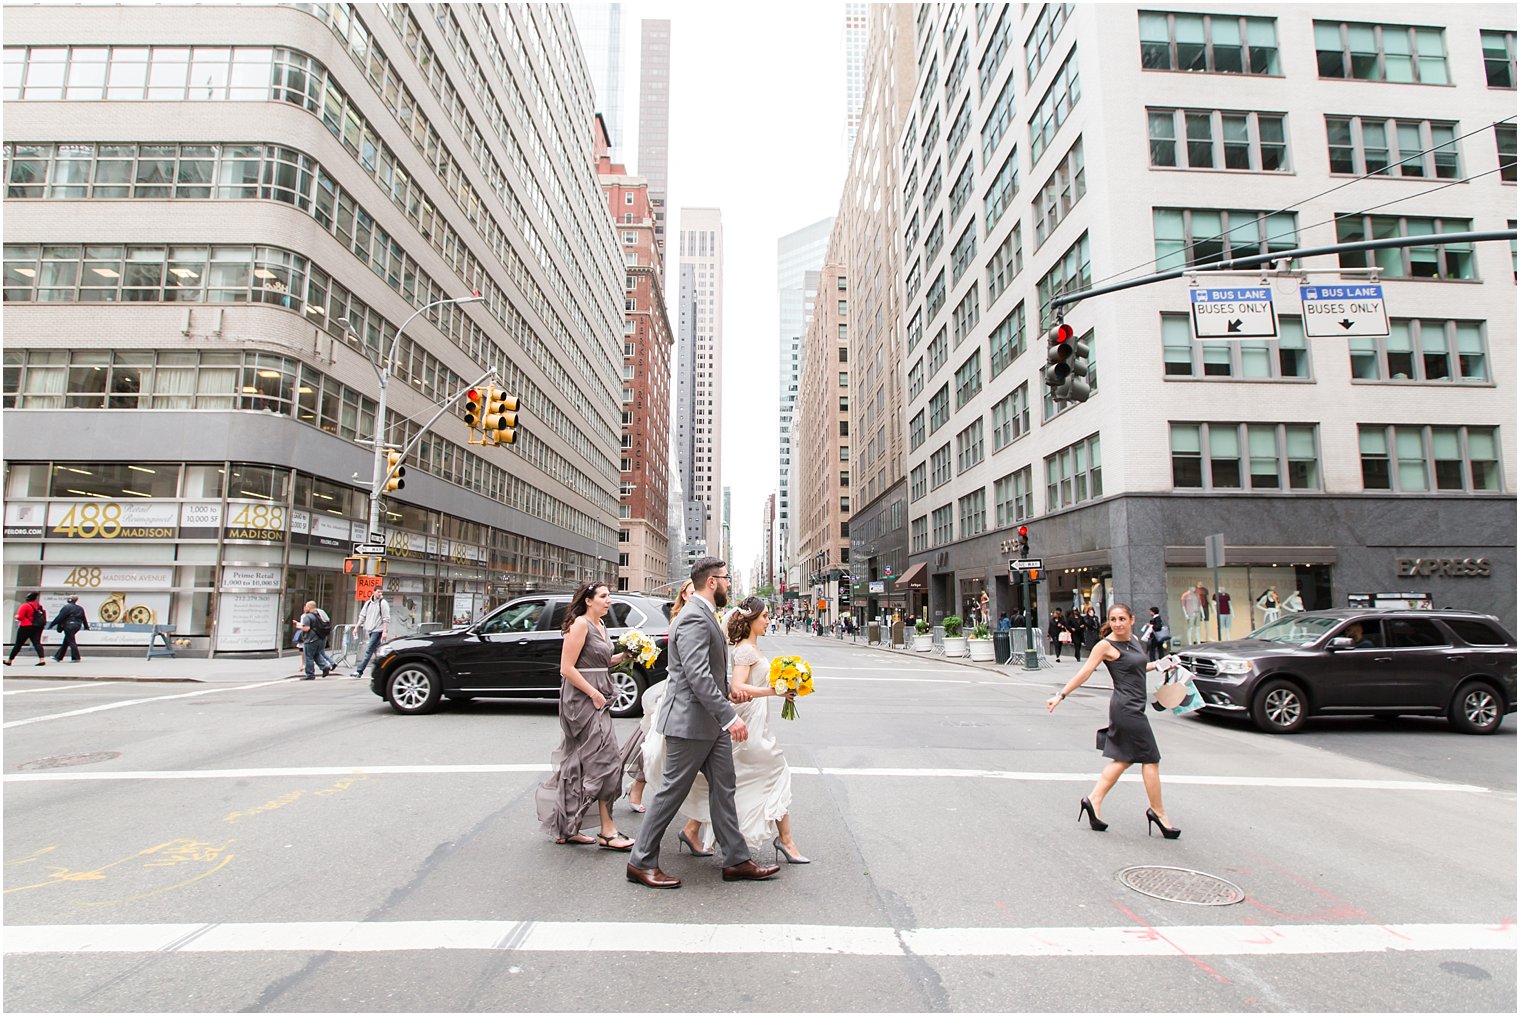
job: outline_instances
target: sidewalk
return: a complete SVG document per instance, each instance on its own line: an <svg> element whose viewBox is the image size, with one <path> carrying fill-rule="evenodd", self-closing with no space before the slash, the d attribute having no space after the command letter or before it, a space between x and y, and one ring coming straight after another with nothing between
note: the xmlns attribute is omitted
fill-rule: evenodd
<svg viewBox="0 0 1520 1016"><path fill-rule="evenodd" d="M893 655L906 660L915 659L928 662L952 664L998 674L1012 678L1027 678L1033 683L1048 683L1059 689L1076 671L1075 661L1063 660L1051 666L1043 666L1037 671L1028 671L1018 664L998 664L994 662L975 662L966 657L949 657L933 652L920 653L908 648L894 648L888 645L867 643L864 639L837 639L826 635L820 641L838 645L851 645ZM812 640L815 636L794 636L785 637ZM1049 657L1041 657L1048 663Z"/></svg>
<svg viewBox="0 0 1520 1016"><path fill-rule="evenodd" d="M241 683L289 678L300 674L302 667L300 655L291 654L281 658L249 659L229 655L212 659L183 657L146 659L139 657L85 657L78 663L69 662L55 663L50 654L44 667L38 667L34 656L20 656L2 672L5 679L220 683Z"/></svg>

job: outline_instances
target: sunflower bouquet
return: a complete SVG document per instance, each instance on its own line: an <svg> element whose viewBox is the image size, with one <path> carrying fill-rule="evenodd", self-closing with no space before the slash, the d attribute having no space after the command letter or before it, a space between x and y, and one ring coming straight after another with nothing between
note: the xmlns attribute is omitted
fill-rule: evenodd
<svg viewBox="0 0 1520 1016"><path fill-rule="evenodd" d="M772 660L769 672L769 682L778 695L806 696L813 692L812 671L806 660L799 656L781 656ZM793 698L788 698L784 703L781 714L782 719L793 720L797 715L797 709Z"/></svg>
<svg viewBox="0 0 1520 1016"><path fill-rule="evenodd" d="M652 666L658 658L660 650L653 640L640 630L634 629L620 636L616 643L617 647L627 654L624 666L619 668L630 670L635 661L646 669Z"/></svg>

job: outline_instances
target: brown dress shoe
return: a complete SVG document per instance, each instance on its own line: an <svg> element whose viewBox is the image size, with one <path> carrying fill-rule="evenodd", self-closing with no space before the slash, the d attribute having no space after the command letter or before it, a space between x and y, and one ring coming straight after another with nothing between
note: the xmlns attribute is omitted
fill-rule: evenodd
<svg viewBox="0 0 1520 1016"><path fill-rule="evenodd" d="M769 879L780 871L779 865L759 866L751 859L734 866L730 866L722 868L722 877L724 881L757 880Z"/></svg>
<svg viewBox="0 0 1520 1016"><path fill-rule="evenodd" d="M681 884L681 880L668 875L658 868L648 869L642 869L628 863L627 868L627 879L632 882L637 882L652 888L678 888Z"/></svg>

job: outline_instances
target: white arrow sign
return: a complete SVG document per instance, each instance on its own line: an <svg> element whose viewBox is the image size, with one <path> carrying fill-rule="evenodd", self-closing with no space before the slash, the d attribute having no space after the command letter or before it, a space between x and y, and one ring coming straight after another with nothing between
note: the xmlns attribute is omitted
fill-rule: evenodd
<svg viewBox="0 0 1520 1016"><path fill-rule="evenodd" d="M1278 336L1278 327L1271 287L1232 288L1192 287L1190 291L1193 337L1199 339L1274 338Z"/></svg>
<svg viewBox="0 0 1520 1016"><path fill-rule="evenodd" d="M1382 286L1373 284L1334 284L1330 285L1302 285L1300 289L1305 335L1309 337L1368 337L1388 335L1390 330Z"/></svg>

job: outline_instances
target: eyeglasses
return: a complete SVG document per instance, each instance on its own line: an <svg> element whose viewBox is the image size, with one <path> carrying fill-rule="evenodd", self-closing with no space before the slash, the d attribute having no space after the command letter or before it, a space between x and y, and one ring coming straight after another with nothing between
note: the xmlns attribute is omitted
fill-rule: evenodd
<svg viewBox="0 0 1520 1016"><path fill-rule="evenodd" d="M729 581L730 576L726 574L716 575L714 577L722 580Z"/></svg>

